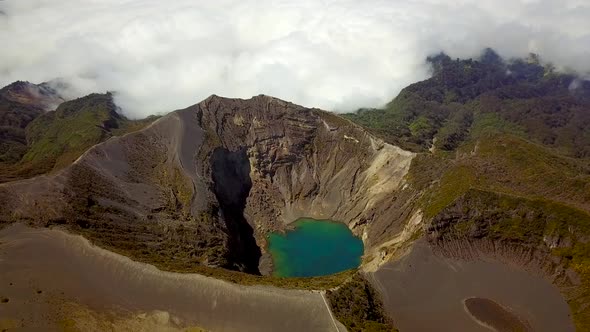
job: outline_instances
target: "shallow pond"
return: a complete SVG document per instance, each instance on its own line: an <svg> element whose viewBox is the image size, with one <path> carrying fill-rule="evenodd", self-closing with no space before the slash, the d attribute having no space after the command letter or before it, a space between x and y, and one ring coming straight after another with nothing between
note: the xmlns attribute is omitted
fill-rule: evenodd
<svg viewBox="0 0 590 332"><path fill-rule="evenodd" d="M516 316L506 308L503 307L499 304L489 299L473 297L464 299L465 310L472 316L472 318L484 326L489 327L494 330L500 332L526 332L531 330L524 321L523 322Z"/></svg>
<svg viewBox="0 0 590 332"><path fill-rule="evenodd" d="M269 238L269 244L268 249L272 256L274 268L273 275L281 277L305 277L327 275L358 267L360 265L363 252L363 245L362 240L354 236L347 226L341 223L324 220L317 220L304 218L294 222L295 228L285 233L270 233Z"/></svg>

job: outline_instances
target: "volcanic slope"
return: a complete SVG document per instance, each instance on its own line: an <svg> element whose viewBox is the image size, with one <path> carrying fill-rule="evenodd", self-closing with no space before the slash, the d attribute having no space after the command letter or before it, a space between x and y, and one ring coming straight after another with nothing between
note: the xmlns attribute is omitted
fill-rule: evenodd
<svg viewBox="0 0 590 332"><path fill-rule="evenodd" d="M409 214L406 200L391 194L401 188L414 154L385 143L350 122L330 113L315 109L308 109L267 96L259 96L248 100L230 99L213 96L196 105L168 114L145 129L120 137L114 137L90 149L63 171L27 180L0 185L0 196L5 203L0 214L5 222L26 221L34 225L65 224L70 230L84 235L99 245L166 269L187 271L199 266L216 266L257 274L268 231L285 229L289 223L303 216L338 220L347 224L371 246L403 228L402 216Z"/></svg>

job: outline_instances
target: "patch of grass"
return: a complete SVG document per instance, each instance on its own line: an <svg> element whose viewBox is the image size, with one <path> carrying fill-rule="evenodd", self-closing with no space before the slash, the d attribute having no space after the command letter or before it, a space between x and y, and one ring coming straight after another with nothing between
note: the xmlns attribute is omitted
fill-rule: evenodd
<svg viewBox="0 0 590 332"><path fill-rule="evenodd" d="M534 199L546 199L569 205L590 212L590 161L559 155L552 149L525 140L518 136L488 132L479 136L476 140L469 140L453 153L439 152L435 154L419 154L412 163L408 178L413 187L423 192L421 203L426 217L432 217L468 190L474 188Z"/></svg>
<svg viewBox="0 0 590 332"><path fill-rule="evenodd" d="M167 199L168 203L166 209L173 214L180 214L182 218L188 218L190 213L190 206L193 193L192 184L188 178L183 175L181 170L177 167L170 168L170 164L162 163L154 168L153 175L157 184L166 192L168 192Z"/></svg>
<svg viewBox="0 0 590 332"><path fill-rule="evenodd" d="M74 101L63 103L56 111L43 114L27 126L27 137L29 144L29 150L23 158L24 162L38 163L45 159L53 159L56 164L66 164L67 160L59 160L62 155L73 157L80 154L88 147L101 141L108 136L108 122L116 112L110 96L94 94ZM117 126L117 118L113 118L112 125Z"/></svg>
<svg viewBox="0 0 590 332"><path fill-rule="evenodd" d="M490 134L510 134L521 137L526 137L526 133L524 128L516 124L510 122L504 119L499 114L488 112L490 113L477 113L475 114L473 123L470 129L471 138L478 138ZM472 106L477 108L479 106Z"/></svg>
<svg viewBox="0 0 590 332"><path fill-rule="evenodd" d="M88 96L61 104L56 111L43 114L28 125L26 129L29 146L28 151L23 158L23 162L36 164L45 163L50 160L54 161L53 169L59 169L71 163L90 147L105 140L113 135L115 130L122 135L131 128L138 129L145 125L145 122L133 122L118 114L110 94L92 94Z"/></svg>
<svg viewBox="0 0 590 332"><path fill-rule="evenodd" d="M446 225L438 230L443 232L447 226L453 229L453 236L460 236L467 235L467 231L476 227L479 231L479 236L522 244L541 244L546 236L566 240L565 243L585 243L590 236L590 213L559 203L544 199L538 199L515 196L476 189L471 189L436 215L431 226L436 228L437 224ZM445 220L453 221L447 224Z"/></svg>
<svg viewBox="0 0 590 332"><path fill-rule="evenodd" d="M589 160L583 160L567 157L557 154L552 150L543 146L529 142L518 137L510 135L493 135L477 142L476 153L467 156L461 163L470 165L477 170L478 185L493 191L503 192L515 195L549 199L562 202L586 210L590 210L590 164Z"/></svg>
<svg viewBox="0 0 590 332"><path fill-rule="evenodd" d="M452 167L443 174L437 187L430 193L424 197L425 202L424 215L427 217L433 217L448 205L470 189L474 185L476 178L474 171L468 166Z"/></svg>
<svg viewBox="0 0 590 332"><path fill-rule="evenodd" d="M399 331L394 328L390 319L386 316L382 302L377 293L365 278L356 272L349 281L339 287L335 290L330 290L326 292L332 311L338 320L351 332L370 331Z"/></svg>

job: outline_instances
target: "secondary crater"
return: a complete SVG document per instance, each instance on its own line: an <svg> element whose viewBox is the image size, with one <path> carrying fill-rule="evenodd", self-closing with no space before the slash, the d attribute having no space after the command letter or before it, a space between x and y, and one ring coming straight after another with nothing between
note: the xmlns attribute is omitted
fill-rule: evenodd
<svg viewBox="0 0 590 332"><path fill-rule="evenodd" d="M268 237L268 251L271 253L274 267L273 274L278 277L307 277L327 275L359 267L363 253L363 242L351 232L345 224L328 220L318 220L307 218L302 218L294 222L294 228L284 233L271 233Z"/></svg>
<svg viewBox="0 0 590 332"><path fill-rule="evenodd" d="M465 309L474 320L480 324L498 332L526 332L531 331L530 327L512 312L492 300L485 298L472 297L463 300Z"/></svg>

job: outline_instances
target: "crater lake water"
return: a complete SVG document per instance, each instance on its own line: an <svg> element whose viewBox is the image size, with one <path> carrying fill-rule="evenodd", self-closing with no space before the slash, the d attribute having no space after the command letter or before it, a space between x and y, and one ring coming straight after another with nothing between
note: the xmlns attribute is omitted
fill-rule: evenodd
<svg viewBox="0 0 590 332"><path fill-rule="evenodd" d="M281 277L306 277L327 275L358 267L360 265L363 252L363 241L352 234L345 224L326 220L319 220L304 218L294 222L295 229L282 233L270 233L269 238L268 250L272 256L274 268L273 275Z"/></svg>

